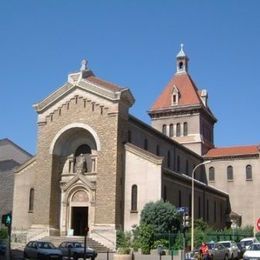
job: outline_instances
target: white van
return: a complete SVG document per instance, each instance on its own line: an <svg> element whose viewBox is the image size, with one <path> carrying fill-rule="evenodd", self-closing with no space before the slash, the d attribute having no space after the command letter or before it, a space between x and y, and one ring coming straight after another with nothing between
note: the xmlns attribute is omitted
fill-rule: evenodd
<svg viewBox="0 0 260 260"><path fill-rule="evenodd" d="M248 249L251 244L258 242L258 240L254 237L248 237L250 238L245 238L240 241L240 242L243 248L244 247L246 249Z"/></svg>

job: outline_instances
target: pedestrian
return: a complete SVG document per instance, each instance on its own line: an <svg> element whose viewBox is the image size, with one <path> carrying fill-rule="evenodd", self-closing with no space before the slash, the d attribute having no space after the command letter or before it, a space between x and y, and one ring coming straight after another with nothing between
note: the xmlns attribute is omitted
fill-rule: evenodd
<svg viewBox="0 0 260 260"><path fill-rule="evenodd" d="M207 244L204 242L202 242L200 249L200 253L202 257L202 260L209 260L209 252Z"/></svg>

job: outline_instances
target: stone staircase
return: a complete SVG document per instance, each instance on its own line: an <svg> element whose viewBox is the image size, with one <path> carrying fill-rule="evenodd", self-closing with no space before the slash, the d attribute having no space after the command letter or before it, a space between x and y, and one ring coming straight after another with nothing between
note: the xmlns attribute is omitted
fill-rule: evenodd
<svg viewBox="0 0 260 260"><path fill-rule="evenodd" d="M59 246L63 241L75 241L80 242L84 244L84 237L82 236L47 236L40 239L41 240L48 241L52 242L55 246ZM111 252L111 250L95 240L91 239L92 238L87 238L87 246L92 248L98 253L104 253Z"/></svg>

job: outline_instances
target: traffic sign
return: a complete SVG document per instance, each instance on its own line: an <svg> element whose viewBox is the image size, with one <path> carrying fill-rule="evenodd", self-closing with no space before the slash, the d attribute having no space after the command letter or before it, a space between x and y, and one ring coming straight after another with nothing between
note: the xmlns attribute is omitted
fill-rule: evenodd
<svg viewBox="0 0 260 260"><path fill-rule="evenodd" d="M187 207L178 207L176 208L177 212L184 214L188 214L189 210L189 208Z"/></svg>
<svg viewBox="0 0 260 260"><path fill-rule="evenodd" d="M259 232L260 230L260 218L258 218L256 224L256 228Z"/></svg>

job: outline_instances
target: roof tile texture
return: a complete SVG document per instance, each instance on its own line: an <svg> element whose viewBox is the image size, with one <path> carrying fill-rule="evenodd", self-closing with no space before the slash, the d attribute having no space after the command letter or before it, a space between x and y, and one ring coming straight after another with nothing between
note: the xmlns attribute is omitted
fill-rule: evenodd
<svg viewBox="0 0 260 260"><path fill-rule="evenodd" d="M189 75L186 73L182 73L184 74L177 74L173 76L173 77L167 85L159 97L152 106L151 111L172 107L172 95L174 87L175 86L178 90L180 95L178 105L193 105L200 104L202 103L198 94L198 90L196 86Z"/></svg>
<svg viewBox="0 0 260 260"><path fill-rule="evenodd" d="M249 146L238 146L232 147L214 148L209 150L205 157L218 157L229 156L248 155L258 154L260 151L260 146L258 145L251 145Z"/></svg>

